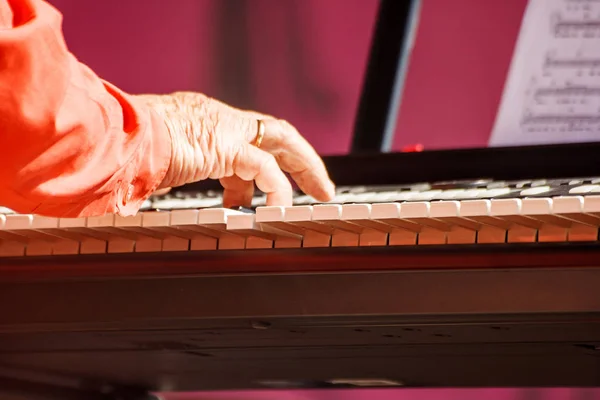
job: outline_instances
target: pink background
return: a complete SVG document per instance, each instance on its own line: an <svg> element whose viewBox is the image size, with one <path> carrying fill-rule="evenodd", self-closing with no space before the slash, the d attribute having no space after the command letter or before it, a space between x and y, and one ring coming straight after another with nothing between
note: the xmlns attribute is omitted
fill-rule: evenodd
<svg viewBox="0 0 600 400"><path fill-rule="evenodd" d="M347 153L374 20L378 3L374 0L107 0L101 1L51 0L64 14L64 31L71 50L101 76L129 92L151 92L166 93L177 90L197 90L244 108L252 108L287 119L299 128L321 154ZM479 0L423 0L416 43L410 65L395 143L396 150L407 144L422 143L426 149L486 145L494 120L526 0L483 1Z"/></svg>
<svg viewBox="0 0 600 400"><path fill-rule="evenodd" d="M347 153L377 4L374 0L49 0L63 12L66 40L72 51L102 77L132 93L150 92L165 93L177 90L200 91L243 108L252 108L287 119L296 125L321 154ZM422 143L426 149L456 147L486 146L493 124L526 0L423 0L417 38L409 70L395 142L396 150L407 144ZM442 398L451 400L488 399L493 400L538 398L551 399L600 399L600 392L591 390L487 390L338 391L334 392L302 391L174 395L172 399L328 399L373 400Z"/></svg>

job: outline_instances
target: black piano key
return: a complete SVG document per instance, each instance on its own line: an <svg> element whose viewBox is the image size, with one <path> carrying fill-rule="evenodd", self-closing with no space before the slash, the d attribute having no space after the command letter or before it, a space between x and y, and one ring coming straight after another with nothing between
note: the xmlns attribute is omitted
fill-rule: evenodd
<svg viewBox="0 0 600 400"><path fill-rule="evenodd" d="M233 206L235 207L230 207L230 209L241 212L251 214L255 214L255 210L251 208L239 206Z"/></svg>

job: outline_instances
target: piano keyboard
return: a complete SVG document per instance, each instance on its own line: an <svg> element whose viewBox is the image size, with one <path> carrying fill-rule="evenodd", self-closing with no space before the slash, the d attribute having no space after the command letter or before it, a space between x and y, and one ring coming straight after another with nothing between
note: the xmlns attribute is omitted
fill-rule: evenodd
<svg viewBox="0 0 600 400"><path fill-rule="evenodd" d="M600 225L600 178L555 181L505 182L482 181L399 186L338 188L335 200L322 205L299 193L292 207L266 207L264 196L256 196L250 209L225 209L220 207L222 198L219 192L190 193L178 192L149 200L137 215L128 218L112 215L84 218L59 218L18 214L6 209L0 209L0 256L4 257L210 250L230 250L280 248L310 248L362 246L460 245L469 244L567 242L597 242Z"/></svg>

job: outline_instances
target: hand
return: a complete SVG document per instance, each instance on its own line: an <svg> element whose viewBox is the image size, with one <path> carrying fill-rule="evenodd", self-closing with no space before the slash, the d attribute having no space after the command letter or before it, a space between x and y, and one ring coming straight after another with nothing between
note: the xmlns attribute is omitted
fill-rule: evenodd
<svg viewBox="0 0 600 400"><path fill-rule="evenodd" d="M285 121L254 112L237 109L198 93L179 92L171 95L141 95L135 96L152 107L164 119L172 138L172 154L170 166L160 188L174 187L206 179L219 179L224 188L223 207L250 206L254 191L254 184L267 195L267 205L292 206L292 187L284 172L288 172L302 191L319 201L327 202L333 199L335 187L328 175L323 162L312 147L298 132L294 127ZM265 130L264 138L259 148L254 145L258 132L259 119L263 122Z"/></svg>

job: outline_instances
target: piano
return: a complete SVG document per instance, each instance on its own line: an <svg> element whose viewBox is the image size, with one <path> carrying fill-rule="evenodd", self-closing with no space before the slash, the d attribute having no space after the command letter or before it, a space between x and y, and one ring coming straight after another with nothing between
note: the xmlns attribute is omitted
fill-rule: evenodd
<svg viewBox="0 0 600 400"><path fill-rule="evenodd" d="M393 78L402 60L400 46L389 58L372 55L365 91L386 96L363 96L357 122L356 145L368 151L324 158L338 190L335 200L323 205L298 192L292 207L267 207L258 191L251 205L236 209L223 209L218 184L207 181L174 189L170 194L150 198L136 216L61 219L0 210L0 393L4 398L51 399L147 400L160 398L160 393L240 389L406 387L593 387L600 384L600 242L600 143L394 153L376 152L390 123L385 117L398 95L397 86L374 79L374 70L388 70ZM404 2L383 1L375 40L405 33L390 23L389 15L410 15L412 9ZM380 124L372 135L366 135L360 119Z"/></svg>

